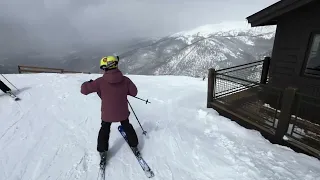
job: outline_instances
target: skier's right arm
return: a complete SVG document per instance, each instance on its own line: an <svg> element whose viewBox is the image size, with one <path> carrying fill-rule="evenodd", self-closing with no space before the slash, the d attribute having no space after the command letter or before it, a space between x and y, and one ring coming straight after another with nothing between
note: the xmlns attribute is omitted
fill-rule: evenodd
<svg viewBox="0 0 320 180"><path fill-rule="evenodd" d="M96 80L88 82L83 83L81 86L81 93L85 95L95 92L99 93L98 94L100 93L99 84L99 79L96 79Z"/></svg>
<svg viewBox="0 0 320 180"><path fill-rule="evenodd" d="M128 95L135 96L137 95L138 91L136 86L128 77Z"/></svg>

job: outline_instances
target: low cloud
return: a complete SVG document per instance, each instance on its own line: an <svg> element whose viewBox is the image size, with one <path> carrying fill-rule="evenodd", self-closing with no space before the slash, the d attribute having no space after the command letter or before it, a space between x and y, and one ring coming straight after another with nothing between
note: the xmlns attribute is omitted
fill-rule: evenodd
<svg viewBox="0 0 320 180"><path fill-rule="evenodd" d="M51 52L73 49L83 46L92 46L102 44L106 46L111 46L116 43L125 43L135 38L142 38L158 36L163 36L180 31L194 28L206 24L218 23L222 21L235 20L243 20L251 14L275 2L274 0L266 0L262 1L250 0L225 0L221 1L201 0L196 1L188 0L178 0L174 1L170 0L153 1L147 0L83 0L1 0L0 5L0 52L7 52L23 50L39 50Z"/></svg>

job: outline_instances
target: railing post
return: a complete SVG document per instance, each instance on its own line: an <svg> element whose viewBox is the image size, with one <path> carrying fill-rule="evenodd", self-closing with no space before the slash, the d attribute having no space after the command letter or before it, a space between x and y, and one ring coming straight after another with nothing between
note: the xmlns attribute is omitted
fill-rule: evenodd
<svg viewBox="0 0 320 180"><path fill-rule="evenodd" d="M277 128L276 126L275 139L276 143L281 143L283 139L284 136L288 130L289 125L291 118L292 112L292 108L295 100L295 96L297 89L292 87L289 87L284 90L284 91L281 102L281 110L278 121Z"/></svg>
<svg viewBox="0 0 320 180"><path fill-rule="evenodd" d="M267 80L268 73L269 69L270 63L271 58L269 57L265 57L263 62L263 66L261 76L260 83L262 84L266 84Z"/></svg>
<svg viewBox="0 0 320 180"><path fill-rule="evenodd" d="M211 102L213 102L213 98L215 97L215 87L216 83L215 82L216 78L215 74L215 70L214 68L210 68L208 74L208 82L207 99L207 108L211 108L212 106L211 107Z"/></svg>

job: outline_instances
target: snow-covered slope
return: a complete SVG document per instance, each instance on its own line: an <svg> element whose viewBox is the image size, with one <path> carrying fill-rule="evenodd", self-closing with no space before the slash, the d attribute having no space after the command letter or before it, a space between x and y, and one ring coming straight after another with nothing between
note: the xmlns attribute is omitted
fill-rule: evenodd
<svg viewBox="0 0 320 180"><path fill-rule="evenodd" d="M262 55L271 55L275 31L276 26L251 28L249 24L245 22L224 22L222 23L202 26L192 30L180 32L161 39L144 48L140 48L135 51L128 54L122 54L122 63L119 64L122 70L129 73L138 74L163 75L183 75L196 77L206 75L208 68L214 68L219 69L241 64L262 59Z"/></svg>
<svg viewBox="0 0 320 180"><path fill-rule="evenodd" d="M183 37L189 39L187 40L188 44L191 44L195 37L200 36L206 38L219 35L222 36L237 36L242 34L240 33L246 32L251 36L258 36L262 34L267 34L263 37L267 39L271 38L274 33L275 29L275 26L269 26L253 28L247 22L241 21L228 21L224 22L220 22L222 23L204 25L188 31L183 31L172 35L171 37ZM246 36L245 38L241 38L247 43L252 44L249 40L245 41Z"/></svg>
<svg viewBox="0 0 320 180"><path fill-rule="evenodd" d="M143 127L148 133L148 137L144 136L132 112L130 119L138 134L143 156L155 173L154 180L275 180L281 179L300 180L320 180L320 163L317 159L301 154L296 153L290 149L269 143L258 132L245 129L234 122L221 116L215 110L206 108L206 82L198 79L189 77L155 76L141 76L131 75L132 80L136 83L139 90L138 96L142 98L148 98L151 103L147 105L141 101L130 97L129 99ZM0 180L43 180L47 179L64 180L75 179L82 180L97 179L99 158L96 149L97 136L100 124L100 100L95 93L84 97L80 92L80 83L100 75L56 74L19 74L6 77L22 91L18 95L23 100L16 102L0 92ZM135 158L117 130L117 124L113 124L111 128L109 162L106 171L106 179L113 180L142 180L146 178Z"/></svg>

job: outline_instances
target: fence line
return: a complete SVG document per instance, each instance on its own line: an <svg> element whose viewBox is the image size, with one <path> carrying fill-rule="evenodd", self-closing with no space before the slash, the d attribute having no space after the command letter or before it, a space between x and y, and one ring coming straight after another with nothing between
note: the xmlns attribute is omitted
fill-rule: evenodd
<svg viewBox="0 0 320 180"><path fill-rule="evenodd" d="M85 72L73 71L65 70L60 68L56 68L40 67L32 66L18 65L18 70L19 74L26 73L77 73L92 74L89 72Z"/></svg>

